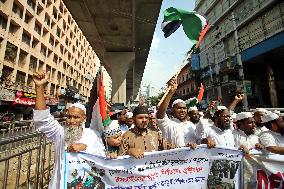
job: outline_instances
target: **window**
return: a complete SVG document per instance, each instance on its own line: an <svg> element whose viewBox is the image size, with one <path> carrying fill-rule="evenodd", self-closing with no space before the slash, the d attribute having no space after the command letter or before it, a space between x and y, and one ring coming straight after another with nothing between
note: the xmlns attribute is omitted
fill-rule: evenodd
<svg viewBox="0 0 284 189"><path fill-rule="evenodd" d="M18 30L20 28L16 23L11 20L10 24L9 33L15 34Z"/></svg>
<svg viewBox="0 0 284 189"><path fill-rule="evenodd" d="M26 60L28 53L22 50L20 50L19 58L18 65L23 68L25 66L26 62Z"/></svg>
<svg viewBox="0 0 284 189"><path fill-rule="evenodd" d="M17 72L16 77L16 81L17 83L21 83L21 84L25 83L25 79L26 75L24 72L18 71Z"/></svg>
<svg viewBox="0 0 284 189"><path fill-rule="evenodd" d="M59 28L57 28L56 34L60 39L60 34L61 32Z"/></svg>
<svg viewBox="0 0 284 189"><path fill-rule="evenodd" d="M6 30L7 24L7 18L2 15L0 15L0 25L2 29Z"/></svg>
<svg viewBox="0 0 284 189"><path fill-rule="evenodd" d="M39 61L39 70L43 70L44 66L44 62L40 60Z"/></svg>
<svg viewBox="0 0 284 189"><path fill-rule="evenodd" d="M27 34L24 32L23 31L22 38L22 42L27 43L25 44L30 45L31 37Z"/></svg>
<svg viewBox="0 0 284 189"><path fill-rule="evenodd" d="M44 22L47 23L45 24L49 26L50 24L50 17L49 19L48 15L45 15L45 19Z"/></svg>
<svg viewBox="0 0 284 189"><path fill-rule="evenodd" d="M31 56L30 59L29 70L33 72L35 72L37 67L37 59L35 57Z"/></svg>
<svg viewBox="0 0 284 189"><path fill-rule="evenodd" d="M7 42L5 53L5 55L4 59L10 61L15 61L17 53L18 48L13 44L9 42Z"/></svg>
<svg viewBox="0 0 284 189"><path fill-rule="evenodd" d="M185 89L183 89L183 94L185 94Z"/></svg>
<svg viewBox="0 0 284 189"><path fill-rule="evenodd" d="M43 10L43 8L39 6L37 8L37 15L39 15Z"/></svg>
<svg viewBox="0 0 284 189"><path fill-rule="evenodd" d="M57 59L58 59L57 55L54 55L53 61L56 65L57 63Z"/></svg>
<svg viewBox="0 0 284 189"><path fill-rule="evenodd" d="M55 85L53 84L51 84L50 90L50 94L53 95L54 95L55 89Z"/></svg>
<svg viewBox="0 0 284 189"><path fill-rule="evenodd" d="M27 0L27 4L34 10L35 10L36 5L34 1L32 0Z"/></svg>
<svg viewBox="0 0 284 189"><path fill-rule="evenodd" d="M21 19L23 15L23 11L17 4L13 3L12 11L16 14L19 15L19 16Z"/></svg>
<svg viewBox="0 0 284 189"><path fill-rule="evenodd" d="M54 40L52 36L50 36L49 41L49 42L53 47L54 41Z"/></svg>
<svg viewBox="0 0 284 189"><path fill-rule="evenodd" d="M35 48L39 43L39 42L35 37L32 42L32 48Z"/></svg>
<svg viewBox="0 0 284 189"><path fill-rule="evenodd" d="M41 26L40 26L36 23L35 24L34 29L40 36L41 34Z"/></svg>
<svg viewBox="0 0 284 189"><path fill-rule="evenodd" d="M27 22L27 25L30 21L32 17L27 14L25 14L25 19L24 20L26 24Z"/></svg>
<svg viewBox="0 0 284 189"><path fill-rule="evenodd" d="M41 52L42 55L46 56L46 47L42 45L41 48L40 52Z"/></svg>

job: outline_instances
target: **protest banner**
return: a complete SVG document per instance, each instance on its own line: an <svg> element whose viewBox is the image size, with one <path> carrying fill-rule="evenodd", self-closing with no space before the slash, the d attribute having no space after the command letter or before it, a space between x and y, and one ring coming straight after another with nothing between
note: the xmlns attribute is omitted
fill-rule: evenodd
<svg viewBox="0 0 284 189"><path fill-rule="evenodd" d="M284 159L283 155L274 154L270 153L270 154L261 153L258 151L253 151L249 157L248 158L244 158L244 189L273 189L277 188L282 189L284 188Z"/></svg>
<svg viewBox="0 0 284 189"><path fill-rule="evenodd" d="M213 189L221 186L227 186L233 188L240 188L240 163L242 159L242 155L240 151L236 150L213 148L215 149L208 149L205 147L199 147L193 151L189 148L182 148L171 150L147 153L143 159L137 159L127 156L123 156L116 160L106 159L92 155L83 153L74 154L70 153L65 153L65 188L69 189L78 188L90 189L95 188L120 189L145 188L145 189L158 188L191 188L202 189L209 188ZM210 187L207 186L207 180L210 185ZM220 166L224 167L222 170Z"/></svg>

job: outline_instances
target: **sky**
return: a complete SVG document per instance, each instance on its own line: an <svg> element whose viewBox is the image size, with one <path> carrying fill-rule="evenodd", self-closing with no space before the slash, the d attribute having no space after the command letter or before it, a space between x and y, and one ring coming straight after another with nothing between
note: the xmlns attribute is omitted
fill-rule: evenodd
<svg viewBox="0 0 284 189"><path fill-rule="evenodd" d="M181 65L184 58L188 50L192 47L192 43L191 43L183 31L182 26L174 33L168 38L164 38L163 32L161 29L161 24L164 18L163 13L164 10L170 7L180 8L189 11L193 11L195 3L195 0L163 0L158 20L152 42L150 50L142 79L142 83L150 84L159 89L166 86L166 82L171 78Z"/></svg>

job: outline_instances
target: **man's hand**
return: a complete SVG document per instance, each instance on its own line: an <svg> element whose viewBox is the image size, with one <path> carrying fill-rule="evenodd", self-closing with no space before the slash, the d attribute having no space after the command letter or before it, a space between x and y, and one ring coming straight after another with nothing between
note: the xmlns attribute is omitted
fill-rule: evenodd
<svg viewBox="0 0 284 189"><path fill-rule="evenodd" d="M137 159L140 159L144 158L144 154L141 149L134 148L130 148L127 152L127 154Z"/></svg>
<svg viewBox="0 0 284 189"><path fill-rule="evenodd" d="M174 75L174 77L172 77L170 81L168 83L168 87L170 88L170 92L173 93L176 91L177 87L177 79Z"/></svg>
<svg viewBox="0 0 284 189"><path fill-rule="evenodd" d="M87 145L82 143L73 143L75 144L71 144L67 149L68 149L68 152L78 152L86 150Z"/></svg>
<svg viewBox="0 0 284 189"><path fill-rule="evenodd" d="M241 94L238 94L235 96L235 100L238 101L238 102L243 100L244 98L244 94L243 93L239 93Z"/></svg>
<svg viewBox="0 0 284 189"><path fill-rule="evenodd" d="M110 154L109 152L107 156L112 159L117 159L118 156L117 153L113 152L110 152Z"/></svg>
<svg viewBox="0 0 284 189"><path fill-rule="evenodd" d="M45 72L40 71L33 74L33 80L35 84L37 87L45 85L48 81L49 75L50 72L45 73Z"/></svg>
<svg viewBox="0 0 284 189"><path fill-rule="evenodd" d="M244 154L249 154L249 149L244 145L242 145L238 148L241 150L242 150Z"/></svg>
<svg viewBox="0 0 284 189"><path fill-rule="evenodd" d="M185 146L188 147L190 147L192 149L196 149L197 145L196 143L189 143Z"/></svg>
<svg viewBox="0 0 284 189"><path fill-rule="evenodd" d="M256 143L255 145L255 149L260 150L261 150L265 149L264 145L260 144L261 143Z"/></svg>
<svg viewBox="0 0 284 189"><path fill-rule="evenodd" d="M210 149L216 147L216 143L215 142L212 138L208 137L207 140L207 145L208 149Z"/></svg>

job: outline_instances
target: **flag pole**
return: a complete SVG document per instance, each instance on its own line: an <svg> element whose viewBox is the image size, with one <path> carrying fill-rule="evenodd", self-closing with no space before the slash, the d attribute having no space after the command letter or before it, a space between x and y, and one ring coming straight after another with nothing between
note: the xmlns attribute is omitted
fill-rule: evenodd
<svg viewBox="0 0 284 189"><path fill-rule="evenodd" d="M186 62L187 58L186 58L182 63L178 70L173 77L174 79L178 79L177 78L182 69L186 64L187 60ZM160 106L162 102L163 102L165 98L168 94L170 91L171 87L168 86L167 90L161 99L158 104L158 106ZM190 57L192 53L194 48L192 48L187 57L189 57Z"/></svg>

